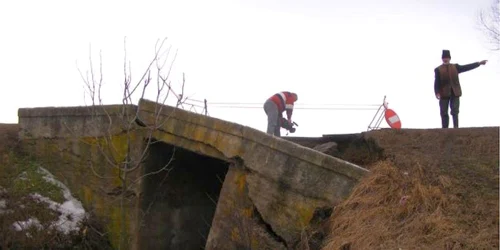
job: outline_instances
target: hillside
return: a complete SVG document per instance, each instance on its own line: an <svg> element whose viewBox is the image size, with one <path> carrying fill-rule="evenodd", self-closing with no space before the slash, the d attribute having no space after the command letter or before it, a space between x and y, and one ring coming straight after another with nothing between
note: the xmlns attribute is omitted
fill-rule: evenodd
<svg viewBox="0 0 500 250"><path fill-rule="evenodd" d="M301 144L311 147L330 141L339 141L338 151L332 154L361 165L371 170L370 174L359 183L347 200L335 208L328 226L328 238L322 243L325 249L498 249L499 225L498 213L499 209L499 127L491 128L476 128L417 130L382 130L347 136L334 136L309 140L305 138L295 139Z"/></svg>
<svg viewBox="0 0 500 250"><path fill-rule="evenodd" d="M16 124L4 124L0 123L0 156L14 148L17 144L18 140L18 132L19 126Z"/></svg>

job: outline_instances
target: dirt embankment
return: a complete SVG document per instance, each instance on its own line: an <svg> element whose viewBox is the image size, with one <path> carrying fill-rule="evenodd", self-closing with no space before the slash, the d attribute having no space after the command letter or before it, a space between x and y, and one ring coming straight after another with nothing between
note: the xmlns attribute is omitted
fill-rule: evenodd
<svg viewBox="0 0 500 250"><path fill-rule="evenodd" d="M6 124L0 123L0 152L4 152L7 151L12 147L16 146L18 141L18 137L19 125L17 124Z"/></svg>
<svg viewBox="0 0 500 250"><path fill-rule="evenodd" d="M345 202L335 208L330 218L329 234L323 245L324 249L450 249L498 249L499 231L499 127L477 128L418 130L383 130L368 132L350 140L339 143L337 156L369 168L371 172L358 184Z"/></svg>
<svg viewBox="0 0 500 250"><path fill-rule="evenodd" d="M14 151L18 148L19 144L18 133L19 129L19 125L17 124L6 124L0 123L0 163L1 163L7 160L8 155L6 155L10 152Z"/></svg>

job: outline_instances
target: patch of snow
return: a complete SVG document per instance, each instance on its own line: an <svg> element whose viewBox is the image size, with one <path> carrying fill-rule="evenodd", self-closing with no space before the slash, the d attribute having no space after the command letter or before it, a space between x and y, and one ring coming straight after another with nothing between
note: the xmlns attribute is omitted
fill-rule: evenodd
<svg viewBox="0 0 500 250"><path fill-rule="evenodd" d="M6 209L7 207L7 201L2 199L1 201L0 199L0 214L8 213L12 213L13 211L14 210Z"/></svg>
<svg viewBox="0 0 500 250"><path fill-rule="evenodd" d="M85 212L83 208L79 208L72 200L68 200L61 204L53 201L49 198L43 196L37 193L31 195L32 197L40 201L47 203L49 206L49 208L60 213L58 220L52 223L51 227L55 227L60 231L67 234L71 231L75 231L79 230L79 223L85 216Z"/></svg>
<svg viewBox="0 0 500 250"><path fill-rule="evenodd" d="M32 194L32 197L36 198L49 204L49 207L54 210L59 212L60 214L58 221L54 222L51 226L56 227L60 231L67 234L71 231L79 230L79 223L86 217L86 213L80 201L74 198L71 193L67 186L66 186L61 182L55 179L53 175L49 171L39 166L39 172L44 175L43 177L46 181L51 183L61 188L64 197L66 201L61 204L57 203L46 197L44 197L39 194Z"/></svg>
<svg viewBox="0 0 500 250"><path fill-rule="evenodd" d="M21 180L28 180L27 176L28 178L27 172L23 171L25 172L23 172L20 174L19 174L18 178Z"/></svg>
<svg viewBox="0 0 500 250"><path fill-rule="evenodd" d="M26 221L18 221L13 223L13 225L16 231L20 231L25 230L33 226L38 227L36 228L40 230L44 228L43 227L37 218L30 218Z"/></svg>
<svg viewBox="0 0 500 250"><path fill-rule="evenodd" d="M86 213L80 201L79 201L73 197L68 187L61 182L55 179L51 173L42 167L38 167L38 172L43 175L44 180L60 188L63 193L65 200L62 204L56 202L47 197L45 197L37 193L30 194L31 197L37 200L48 204L49 208L59 213L58 220L51 223L50 228L55 228L59 231L66 234L70 233L72 231L78 231L80 222L86 217ZM19 231L29 228L31 226L35 226L41 230L43 227L37 218L31 218L28 220L15 222L13 226ZM0 200L0 214L3 208L7 207L4 200ZM28 173L24 172L18 177L21 179L26 179Z"/></svg>

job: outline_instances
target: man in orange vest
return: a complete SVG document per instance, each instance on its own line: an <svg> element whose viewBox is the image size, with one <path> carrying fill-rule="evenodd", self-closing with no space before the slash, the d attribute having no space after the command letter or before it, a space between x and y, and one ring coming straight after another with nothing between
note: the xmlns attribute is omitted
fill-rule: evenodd
<svg viewBox="0 0 500 250"><path fill-rule="evenodd" d="M280 124L283 112L286 111L288 121L292 124L292 116L294 104L298 99L298 94L286 91L284 91L275 94L265 101L264 106L264 110L268 118L267 134L272 134L276 136L280 136Z"/></svg>
<svg viewBox="0 0 500 250"><path fill-rule="evenodd" d="M448 128L449 124L448 106L450 107L454 128L459 128L458 118L460 103L460 97L462 96L462 92L459 80L459 74L476 68L486 64L487 60L485 60L465 65L453 64L450 63L451 57L449 50L442 50L442 58L443 64L434 69L435 77L434 86L434 90L436 97L439 101L441 121L442 121L442 128Z"/></svg>

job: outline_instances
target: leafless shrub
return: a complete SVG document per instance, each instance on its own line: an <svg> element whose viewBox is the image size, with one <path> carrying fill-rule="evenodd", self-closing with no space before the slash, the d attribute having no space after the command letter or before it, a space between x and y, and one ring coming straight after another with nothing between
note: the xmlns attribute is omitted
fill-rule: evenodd
<svg viewBox="0 0 500 250"><path fill-rule="evenodd" d="M179 94L175 92L171 79L172 69L177 53L176 51L171 60L171 47L165 46L167 38L157 41L153 55L146 67L137 80L133 81L131 65L127 58L126 39L124 43L124 57L121 111L117 116L116 112L110 115L108 107L104 105L102 92L104 81L103 73L102 54L99 52L99 63L98 70L95 70L92 55L89 59L89 70L84 73L80 70L79 71L85 87L85 98L90 101L89 108L91 120L88 131L99 131L92 140L93 146L97 147L98 155L90 155L89 170L97 177L103 179L114 179L119 178L121 185L106 193L116 196L121 208L121 225L126 225L126 214L125 209L130 199L139 195L133 190L139 190L138 186L145 177L157 174L168 175L173 158L164 166L157 170L146 173L142 167L148 155L150 146L157 142L153 135L170 117L162 113L162 109L169 99L175 98L177 107L182 108L186 98L184 94L185 78L183 73ZM150 114L154 117L154 122L149 124L142 122L139 116L139 109L133 109L131 105L137 105L139 99L152 99L157 103L154 114ZM129 244L129 238L125 226L121 226L119 249ZM113 171L98 171L98 167L94 158L103 159L107 168ZM118 144L115 140L116 135L122 138ZM79 139L84 144L90 142ZM110 176L109 172L118 173Z"/></svg>
<svg viewBox="0 0 500 250"><path fill-rule="evenodd" d="M491 50L496 51L500 51L500 0L493 0L491 6L486 10L481 10L478 16L480 29L482 30L486 38L491 46Z"/></svg>

